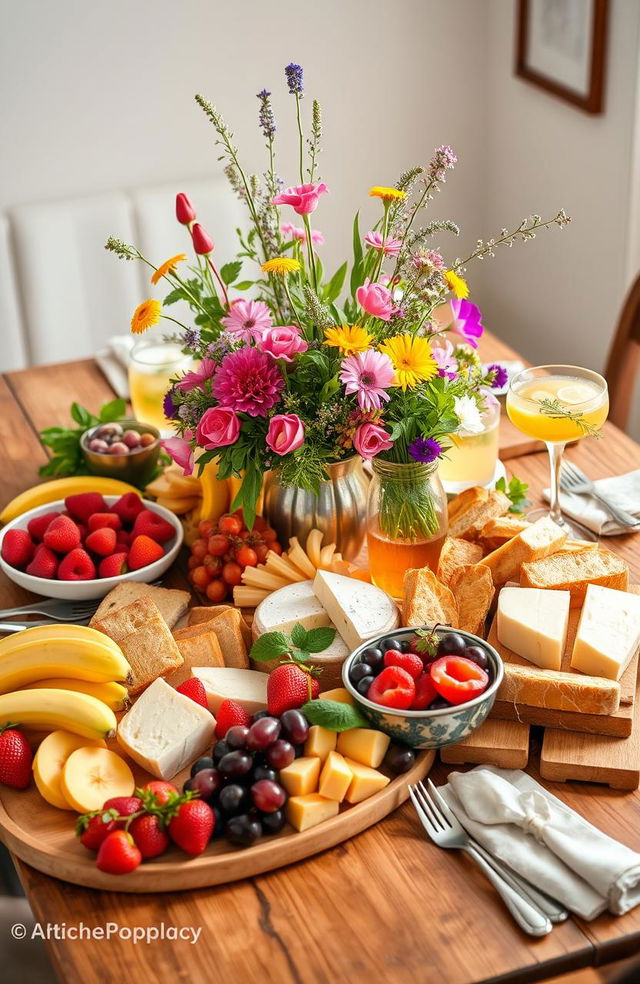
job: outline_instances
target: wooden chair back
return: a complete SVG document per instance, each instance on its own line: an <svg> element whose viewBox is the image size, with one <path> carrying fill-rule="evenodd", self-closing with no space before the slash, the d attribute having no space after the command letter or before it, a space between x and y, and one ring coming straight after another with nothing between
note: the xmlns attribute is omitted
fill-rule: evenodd
<svg viewBox="0 0 640 984"><path fill-rule="evenodd" d="M623 430L627 427L638 369L640 365L640 275L638 275L627 295L619 318L614 338L610 348L605 373L609 389L610 401L609 419L617 426Z"/></svg>

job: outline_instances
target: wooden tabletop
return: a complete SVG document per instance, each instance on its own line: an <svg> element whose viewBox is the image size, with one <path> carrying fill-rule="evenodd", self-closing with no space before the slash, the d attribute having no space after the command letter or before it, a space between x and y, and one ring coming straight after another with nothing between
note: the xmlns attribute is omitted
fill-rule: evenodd
<svg viewBox="0 0 640 984"><path fill-rule="evenodd" d="M374 980L392 984L464 984L529 982L632 955L640 950L640 907L623 917L602 916L588 924L572 919L556 927L549 936L536 942L519 932L481 872L459 852L440 851L425 840L410 806L405 805L372 829L310 860L243 882L195 892L144 896L89 891L48 877L17 861L17 868L38 921L70 927L151 926L202 928L198 943L168 940L136 944L113 935L110 941L60 940L47 943L60 981L88 984L146 984L147 980L203 982L216 979L240 983L255 981L282 984L364 984ZM66 422L72 398L94 410L113 394L94 362L83 362L25 370L0 378L0 439L5 463L0 476L0 502L36 482L38 466L47 459L36 434L41 427ZM549 784L554 793L607 833L640 851L640 796L590 784ZM607 424L601 441L584 440L567 454L594 479L640 467L640 446ZM546 455L538 453L509 459L509 470L529 482L536 505L549 476ZM606 544L623 555L640 581L640 540L630 536L608 539ZM27 603L29 595L0 578L0 606ZM518 356L496 340L488 337L481 352L487 361ZM184 572L175 569L170 576L175 586L186 587ZM445 780L448 769L438 764L432 775L437 784ZM531 773L536 776L534 748Z"/></svg>

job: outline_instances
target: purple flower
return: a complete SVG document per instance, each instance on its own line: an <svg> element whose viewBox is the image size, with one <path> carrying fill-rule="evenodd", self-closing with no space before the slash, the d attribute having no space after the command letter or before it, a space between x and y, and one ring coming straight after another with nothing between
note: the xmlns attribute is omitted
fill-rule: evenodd
<svg viewBox="0 0 640 984"><path fill-rule="evenodd" d="M438 375L452 380L456 378L458 370L458 362L454 355L454 347L450 340L443 337L438 337L433 342L431 348L432 356L438 366Z"/></svg>
<svg viewBox="0 0 640 984"><path fill-rule="evenodd" d="M303 70L301 66L295 63L291 63L285 67L285 75L290 94L302 96L303 94Z"/></svg>
<svg viewBox="0 0 640 984"><path fill-rule="evenodd" d="M276 131L275 121L271 101L271 92L264 89L256 95L260 101L259 120L259 124L265 138L269 141L271 140Z"/></svg>
<svg viewBox="0 0 640 984"><path fill-rule="evenodd" d="M201 332L199 328L187 329L184 335L184 344L186 348L193 350L198 350L201 342Z"/></svg>
<svg viewBox="0 0 640 984"><path fill-rule="evenodd" d="M175 392L174 387L171 387L164 396L163 401L163 411L165 418L172 420L178 419L178 409L175 404L173 399Z"/></svg>
<svg viewBox="0 0 640 984"><path fill-rule="evenodd" d="M410 444L408 449L411 456L416 462L423 463L430 463L441 456L443 449L439 442L433 438L426 438L418 437Z"/></svg>
<svg viewBox="0 0 640 984"><path fill-rule="evenodd" d="M509 376L506 368L498 364L491 364L488 368L488 373L495 373L494 377L491 383L491 387L495 389L502 389L507 384Z"/></svg>
<svg viewBox="0 0 640 984"><path fill-rule="evenodd" d="M446 170L453 168L457 161L457 156L450 146L444 145L435 150L434 155L429 164L429 171L432 178L437 180L444 181Z"/></svg>
<svg viewBox="0 0 640 984"><path fill-rule="evenodd" d="M478 339L482 336L484 329L481 319L482 315L477 306L465 299L454 298L449 302L453 315L453 319L450 330L461 337L468 344L474 348L478 348Z"/></svg>

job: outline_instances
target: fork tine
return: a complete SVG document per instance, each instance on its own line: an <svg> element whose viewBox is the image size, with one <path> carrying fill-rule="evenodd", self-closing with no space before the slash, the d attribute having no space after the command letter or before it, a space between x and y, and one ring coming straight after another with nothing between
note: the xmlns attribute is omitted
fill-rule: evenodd
<svg viewBox="0 0 640 984"><path fill-rule="evenodd" d="M436 829L440 832L445 832L448 826L438 812L430 800L421 784L416 787L416 793L424 810L430 818Z"/></svg>
<svg viewBox="0 0 640 984"><path fill-rule="evenodd" d="M421 782L419 784L423 798L429 805L433 813L441 824L444 830L448 830L453 828L453 824L443 811L439 808L438 804L430 794Z"/></svg>
<svg viewBox="0 0 640 984"><path fill-rule="evenodd" d="M442 796L438 789L431 780L429 777L427 780L428 788L432 798L438 805L445 818L451 822L451 820L458 822L453 812Z"/></svg>
<svg viewBox="0 0 640 984"><path fill-rule="evenodd" d="M410 797L419 819L429 838L433 840L435 836L436 831L433 825L427 816L421 805L413 788L409 785L408 789Z"/></svg>

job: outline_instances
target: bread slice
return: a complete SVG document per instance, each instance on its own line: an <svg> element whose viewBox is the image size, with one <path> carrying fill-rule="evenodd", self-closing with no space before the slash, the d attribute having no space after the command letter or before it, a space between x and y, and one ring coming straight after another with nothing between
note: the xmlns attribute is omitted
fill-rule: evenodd
<svg viewBox="0 0 640 984"><path fill-rule="evenodd" d="M92 626L97 630L104 633L119 645L132 669L132 683L129 687L129 694L134 695L140 692L154 680L167 675L183 664L183 658L155 602L148 596L143 596L126 606L114 610Z"/></svg>
<svg viewBox="0 0 640 984"><path fill-rule="evenodd" d="M439 560L437 576L441 582L448 585L454 572L461 566L479 563L484 551L479 545L460 538L447 537L444 542Z"/></svg>
<svg viewBox="0 0 640 984"><path fill-rule="evenodd" d="M533 587L569 590L571 594L571 607L580 607L584 600L588 584L596 584L624 591L628 588L629 567L624 560L610 551L596 548L574 552L555 554L551 556L522 564L520 580L521 585Z"/></svg>
<svg viewBox="0 0 640 984"><path fill-rule="evenodd" d="M479 563L490 569L495 587L501 587L508 581L518 579L520 568L523 563L546 557L562 547L568 535L546 515L523 530L516 536L483 558Z"/></svg>
<svg viewBox="0 0 640 984"><path fill-rule="evenodd" d="M497 695L497 699L528 706L589 714L613 714L617 712L620 704L620 685L615 681L573 673L505 663L503 680Z"/></svg>
<svg viewBox="0 0 640 984"><path fill-rule="evenodd" d="M511 505L509 498L503 493L497 490L469 489L462 493L457 498L465 498L462 508L453 500L449 509L449 536L476 541L482 529L490 519L501 517L507 513Z"/></svg>
<svg viewBox="0 0 640 984"><path fill-rule="evenodd" d="M140 582L131 581L118 584L102 601L89 624L93 627L108 614L118 609L122 608L143 597L150 597L155 603L167 626L171 629L175 626L182 615L187 611L190 601L190 592L174 589L167 589Z"/></svg>
<svg viewBox="0 0 640 984"><path fill-rule="evenodd" d="M495 592L491 573L489 568L478 565L461 565L454 573L449 586L456 602L458 613L458 628L462 629L477 635L481 635Z"/></svg>
<svg viewBox="0 0 640 984"><path fill-rule="evenodd" d="M213 619L226 612L235 612L240 614L235 606L227 605L213 605L211 606L195 606L190 609L187 625L191 627ZM250 649L252 642L251 628L242 616L239 623L240 627L246 647Z"/></svg>
<svg viewBox="0 0 640 984"><path fill-rule="evenodd" d="M511 515L506 515L488 521L482 528L478 537L479 542L485 552L493 551L506 542L530 526L531 524L521 516Z"/></svg>
<svg viewBox="0 0 640 984"><path fill-rule="evenodd" d="M404 577L404 596L402 610L404 626L415 626L432 625L438 623L447 624L458 627L458 616L456 602L451 590L440 582L429 568L406 570Z"/></svg>
<svg viewBox="0 0 640 984"><path fill-rule="evenodd" d="M218 638L214 632L210 630L190 637L179 639L174 636L179 650L183 659L183 664L176 670L168 675L166 679L171 686L176 687L192 676L192 668L196 666L200 667L205 666L220 667L225 665L224 659Z"/></svg>
<svg viewBox="0 0 640 984"><path fill-rule="evenodd" d="M184 640L196 638L204 634L214 633L217 638L223 658L223 665L240 669L249 669L248 651L243 632L244 620L240 612L234 608L224 606L224 610L215 617L206 621L176 631L174 637L179 643Z"/></svg>
<svg viewBox="0 0 640 984"><path fill-rule="evenodd" d="M469 511L488 501L489 495L488 490L482 487L471 487L460 493L448 502L448 516L450 524Z"/></svg>

